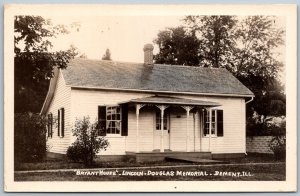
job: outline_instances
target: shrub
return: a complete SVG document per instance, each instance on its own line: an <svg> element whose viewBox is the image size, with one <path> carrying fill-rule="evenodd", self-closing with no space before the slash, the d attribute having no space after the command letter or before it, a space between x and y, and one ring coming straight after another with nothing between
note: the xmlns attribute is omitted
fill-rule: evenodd
<svg viewBox="0 0 300 196"><path fill-rule="evenodd" d="M68 150L67 148L67 157L74 162L81 162L79 161L83 159L81 151L81 147L80 149L79 145L76 144L76 145L69 146Z"/></svg>
<svg viewBox="0 0 300 196"><path fill-rule="evenodd" d="M275 158L275 159L280 160L282 160L286 158L286 137L284 136L274 136L270 142L269 145L270 149L273 151Z"/></svg>
<svg viewBox="0 0 300 196"><path fill-rule="evenodd" d="M269 117L267 121L263 122L257 120L257 117L252 117L247 119L246 129L247 131L247 136L268 136L285 135L286 131L286 124L285 117ZM276 122L276 118L278 122Z"/></svg>
<svg viewBox="0 0 300 196"><path fill-rule="evenodd" d="M75 126L73 130L73 134L76 138L76 141L68 148L67 153L67 157L71 160L76 162L81 161L86 165L92 165L96 156L97 153L101 150L106 150L109 144L106 138L99 136L98 135L99 130L98 129L97 122L93 123L94 124L90 123L89 117L83 117L83 119L77 119L75 123Z"/></svg>
<svg viewBox="0 0 300 196"><path fill-rule="evenodd" d="M46 153L46 125L47 121L45 117L38 114L28 113L17 113L14 117L14 151L15 163L40 161L45 157Z"/></svg>

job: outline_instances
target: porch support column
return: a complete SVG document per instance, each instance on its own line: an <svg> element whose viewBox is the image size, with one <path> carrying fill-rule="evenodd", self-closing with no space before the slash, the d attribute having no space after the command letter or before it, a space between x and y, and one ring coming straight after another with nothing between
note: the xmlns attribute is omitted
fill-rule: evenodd
<svg viewBox="0 0 300 196"><path fill-rule="evenodd" d="M189 126L189 120L190 110L193 108L190 106L183 106L183 107L186 111L187 118L185 119L187 119L186 124L186 151L188 152L190 151L189 146L189 136L190 138L189 133L189 128L188 130Z"/></svg>
<svg viewBox="0 0 300 196"><path fill-rule="evenodd" d="M145 105L137 104L136 105L136 152L139 152L140 151L139 146L139 113L140 109Z"/></svg>
<svg viewBox="0 0 300 196"><path fill-rule="evenodd" d="M212 122L212 110L213 109L209 108L209 152L211 152L211 136Z"/></svg>
<svg viewBox="0 0 300 196"><path fill-rule="evenodd" d="M161 143L160 148L160 152L164 152L164 143L163 139L164 133L164 117L163 119L164 115L164 111L167 107L164 105L159 105L158 107L161 111L161 135L160 139Z"/></svg>

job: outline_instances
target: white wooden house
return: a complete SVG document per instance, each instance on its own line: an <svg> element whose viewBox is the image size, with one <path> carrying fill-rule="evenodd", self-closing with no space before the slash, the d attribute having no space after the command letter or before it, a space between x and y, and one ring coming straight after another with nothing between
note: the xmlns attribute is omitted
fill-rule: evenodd
<svg viewBox="0 0 300 196"><path fill-rule="evenodd" d="M108 149L99 153L103 155L115 155L109 157L123 157L118 155L161 155L173 153L195 154L208 153L214 157L221 156L231 157L244 155L246 151L245 110L246 103L252 100L255 95L224 68L206 68L172 65L153 64L153 46L148 44L144 48L145 63L130 63L82 59L75 59L70 62L68 68L64 70L56 70L54 76L51 81L48 94L43 106L41 113L53 118L57 117L59 121L58 126L49 125L47 144L51 153L64 154L74 140L71 129L74 125L76 119L85 116L89 116L91 120L96 119L102 121L101 125L105 131L104 134L110 144Z"/></svg>

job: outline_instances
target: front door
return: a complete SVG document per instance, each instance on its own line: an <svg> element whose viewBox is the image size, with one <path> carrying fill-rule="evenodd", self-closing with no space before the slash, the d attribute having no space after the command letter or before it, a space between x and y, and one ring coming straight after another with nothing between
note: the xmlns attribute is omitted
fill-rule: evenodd
<svg viewBox="0 0 300 196"><path fill-rule="evenodd" d="M154 130L154 136L153 140L154 146L154 150L160 150L161 144L161 134L162 136L161 127L161 117L160 112L156 112L156 117L155 115L156 121L154 122L156 122ZM170 149L170 131L169 114L167 113L165 113L163 121L163 143L165 151Z"/></svg>

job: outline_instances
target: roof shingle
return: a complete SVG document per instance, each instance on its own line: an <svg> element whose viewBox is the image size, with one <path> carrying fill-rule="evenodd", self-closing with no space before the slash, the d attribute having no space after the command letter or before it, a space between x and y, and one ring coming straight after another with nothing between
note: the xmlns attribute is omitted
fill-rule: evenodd
<svg viewBox="0 0 300 196"><path fill-rule="evenodd" d="M108 61L81 59L74 59L69 62L68 68L62 71L66 84L73 87L79 87L86 88L90 87L102 89L144 90L160 92L177 92L194 93L223 94L238 95L253 96L253 93L239 81L228 71L222 68L206 68L171 65L162 65L158 64L150 65L145 65L141 63L129 63Z"/></svg>

